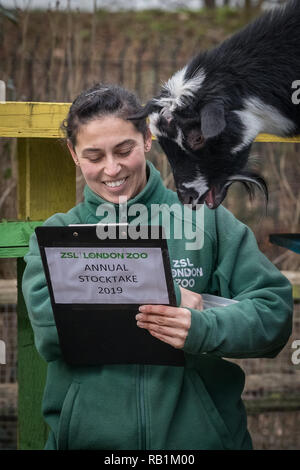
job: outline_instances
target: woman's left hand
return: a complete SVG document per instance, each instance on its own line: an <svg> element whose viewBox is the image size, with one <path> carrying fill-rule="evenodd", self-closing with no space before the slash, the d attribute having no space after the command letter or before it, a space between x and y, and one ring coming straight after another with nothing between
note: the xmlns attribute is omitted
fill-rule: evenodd
<svg viewBox="0 0 300 470"><path fill-rule="evenodd" d="M144 328L148 330L150 334L164 342L165 342L178 349L182 349L185 343L191 323L191 313L187 308L166 306L162 305L144 305L139 308L139 312L136 316L137 324L140 328Z"/></svg>

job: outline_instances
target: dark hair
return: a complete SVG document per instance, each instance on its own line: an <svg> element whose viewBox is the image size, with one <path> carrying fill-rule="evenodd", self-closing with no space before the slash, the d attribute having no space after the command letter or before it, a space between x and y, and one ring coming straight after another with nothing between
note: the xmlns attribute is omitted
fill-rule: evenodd
<svg viewBox="0 0 300 470"><path fill-rule="evenodd" d="M89 121L101 116L112 115L126 120L129 116L141 111L142 107L135 93L127 90L120 86L108 84L102 84L98 83L92 87L82 92L73 102L69 110L68 116L61 125L62 130L70 141L74 148L76 144L76 138L80 125L85 124ZM148 128L146 118L131 121L136 128L145 138Z"/></svg>

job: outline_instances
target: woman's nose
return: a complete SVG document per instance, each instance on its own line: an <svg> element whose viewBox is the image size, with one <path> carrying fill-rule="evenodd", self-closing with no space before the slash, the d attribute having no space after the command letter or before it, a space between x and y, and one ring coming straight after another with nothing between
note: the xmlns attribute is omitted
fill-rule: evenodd
<svg viewBox="0 0 300 470"><path fill-rule="evenodd" d="M107 175L112 177L117 175L120 171L121 167L119 163L113 159L107 159L107 160L105 163L105 170L104 170Z"/></svg>

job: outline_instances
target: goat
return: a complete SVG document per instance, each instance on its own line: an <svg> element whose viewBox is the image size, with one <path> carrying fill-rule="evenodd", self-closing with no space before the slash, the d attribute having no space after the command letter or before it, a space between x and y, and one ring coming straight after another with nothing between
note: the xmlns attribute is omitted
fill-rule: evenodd
<svg viewBox="0 0 300 470"><path fill-rule="evenodd" d="M292 98L293 86L300 77L300 0L291 0L283 7L277 7L267 12L213 49L201 53L193 58L185 67L174 74L162 87L159 95L153 98L135 115L129 119L136 119L149 116L150 130L156 136L170 163L179 199L186 204L191 204L193 208L205 202L211 210L217 208L223 201L231 184L236 181L241 181L252 195L254 182L268 199L267 185L262 177L248 169L248 160L252 142L259 133L269 133L285 137L300 134L300 107Z"/></svg>

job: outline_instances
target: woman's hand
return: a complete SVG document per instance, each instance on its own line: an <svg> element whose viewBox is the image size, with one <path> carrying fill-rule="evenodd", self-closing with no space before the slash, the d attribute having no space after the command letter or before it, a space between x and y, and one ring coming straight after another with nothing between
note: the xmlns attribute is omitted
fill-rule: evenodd
<svg viewBox="0 0 300 470"><path fill-rule="evenodd" d="M139 308L139 312L136 316L137 324L140 328L144 328L148 330L151 335L165 342L178 349L182 349L185 343L191 323L191 312L186 307L202 310L203 308L201 295L180 287L182 299L181 300L181 307L175 307L160 305L144 305Z"/></svg>
<svg viewBox="0 0 300 470"><path fill-rule="evenodd" d="M179 286L181 293L181 302L180 307L193 308L191 309L203 310L203 303L202 296L199 294Z"/></svg>
<svg viewBox="0 0 300 470"><path fill-rule="evenodd" d="M139 308L139 314L136 315L137 325L141 328L148 329L149 333L162 341L167 343L176 348L182 349L184 345L191 323L191 312L185 308L160 305L144 305Z"/></svg>

